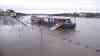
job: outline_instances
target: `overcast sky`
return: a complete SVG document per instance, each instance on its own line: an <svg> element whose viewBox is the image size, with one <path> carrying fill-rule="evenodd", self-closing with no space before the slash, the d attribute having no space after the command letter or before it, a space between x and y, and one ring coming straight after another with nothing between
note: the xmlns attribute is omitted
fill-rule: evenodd
<svg viewBox="0 0 100 56"><path fill-rule="evenodd" d="M90 12L96 12L100 9L99 6L96 5L99 5L99 0L0 0L0 8L7 9L13 9L20 12L33 13L56 13L71 12L83 12L81 11Z"/></svg>

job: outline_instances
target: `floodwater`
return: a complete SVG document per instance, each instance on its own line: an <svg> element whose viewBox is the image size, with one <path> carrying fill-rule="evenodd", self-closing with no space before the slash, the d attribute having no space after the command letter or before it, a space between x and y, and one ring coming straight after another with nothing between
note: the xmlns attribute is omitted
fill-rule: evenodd
<svg viewBox="0 0 100 56"><path fill-rule="evenodd" d="M100 31L99 28L100 30L100 25L99 27L100 23L100 18L78 18L76 22L77 22L76 33L75 32L75 37L78 38L82 46L88 45L88 47L93 48L95 48L100 49L99 38L100 40L100 33L99 35ZM78 31L80 32L77 32Z"/></svg>
<svg viewBox="0 0 100 56"><path fill-rule="evenodd" d="M76 23L77 25L76 27L75 30L58 31L57 29L56 31L50 31L50 29L47 26L43 26L43 25L35 25L34 23L33 25L30 25L31 22L29 20L30 19L30 16L24 16L20 18L19 19L21 22L18 22L18 21L9 16L4 17L2 16L0 17L0 48L34 48L34 50L38 50L36 51L38 53L41 52L42 49L42 53L44 53L45 52L46 54L43 54L44 56L47 56L47 49L49 50L48 48L51 48L50 50L54 50L52 48L56 49L55 48L70 48L70 47L77 47L77 48L93 48L94 49L95 48L95 49L100 49L100 43L99 42L100 42L99 40L100 40L100 18L78 18L76 19ZM39 56L39 54L35 56ZM21 22L23 22L22 24ZM43 52L43 50L45 51ZM24 24L23 23L24 23ZM49 52L49 51L48 51ZM52 53L52 52L51 52Z"/></svg>

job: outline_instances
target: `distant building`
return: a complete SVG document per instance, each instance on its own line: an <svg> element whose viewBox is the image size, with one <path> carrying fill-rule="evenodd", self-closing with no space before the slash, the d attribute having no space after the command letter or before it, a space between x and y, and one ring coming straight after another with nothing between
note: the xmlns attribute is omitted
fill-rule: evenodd
<svg viewBox="0 0 100 56"><path fill-rule="evenodd" d="M86 17L86 14L84 13L80 13L79 16L82 17Z"/></svg>

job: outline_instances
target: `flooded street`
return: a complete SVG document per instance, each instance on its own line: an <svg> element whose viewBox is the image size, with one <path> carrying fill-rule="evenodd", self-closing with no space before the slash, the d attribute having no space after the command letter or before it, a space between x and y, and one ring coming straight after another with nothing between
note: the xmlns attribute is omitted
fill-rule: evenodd
<svg viewBox="0 0 100 56"><path fill-rule="evenodd" d="M75 30L69 30L62 32L64 31L50 31L50 30L47 26L39 25L30 25L30 20L29 22L30 16L25 16L20 18L22 23L23 22L27 25L23 25L23 24L8 16L9 17L1 17L0 20L1 20L0 23L0 48L4 49L5 50L5 48L9 48L6 50L9 50L11 50L13 52L15 50L20 53L18 50L22 50L21 52L25 51L25 53L29 52L26 56L29 54L35 56L33 55L38 56L50 56L48 55L53 56L63 56L69 54L69 56L72 56L73 54L69 53L65 53L68 51L66 50L74 52L76 50L78 52L82 52L89 53L89 51L81 51L78 49L76 48L88 48L85 50L89 50L91 51L90 54L84 54L83 56L89 55L87 56L93 56L91 55L95 56L93 52L94 52L94 49L100 49L100 45L99 41L100 37L100 25L99 27L100 23L100 19L98 18L77 18L76 21L77 25ZM2 23L4 22L2 18L5 18L6 23ZM76 56L74 55L78 56L78 54L75 54L73 55ZM23 55L25 56L25 54L21 54L19 55ZM75 48L74 51L72 49ZM8 53L5 54L8 54L9 53L9 51L8 52ZM14 48L14 50L11 49ZM11 54L8 55L11 56ZM7 51L6 51L4 52L7 52ZM70 49L71 48L71 51ZM33 54L32 53L33 51Z"/></svg>

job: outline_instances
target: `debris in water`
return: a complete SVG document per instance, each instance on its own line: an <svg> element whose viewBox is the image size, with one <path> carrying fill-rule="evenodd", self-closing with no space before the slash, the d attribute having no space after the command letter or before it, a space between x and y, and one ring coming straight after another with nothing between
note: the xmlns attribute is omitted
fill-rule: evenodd
<svg viewBox="0 0 100 56"><path fill-rule="evenodd" d="M76 42L78 43L75 43L75 45L80 45L80 42Z"/></svg>
<svg viewBox="0 0 100 56"><path fill-rule="evenodd" d="M71 39L67 41L70 43L73 41Z"/></svg>
<svg viewBox="0 0 100 56"><path fill-rule="evenodd" d="M96 52L100 52L99 48L98 50L97 48Z"/></svg>
<svg viewBox="0 0 100 56"><path fill-rule="evenodd" d="M89 46L87 45L84 47L89 48Z"/></svg>

